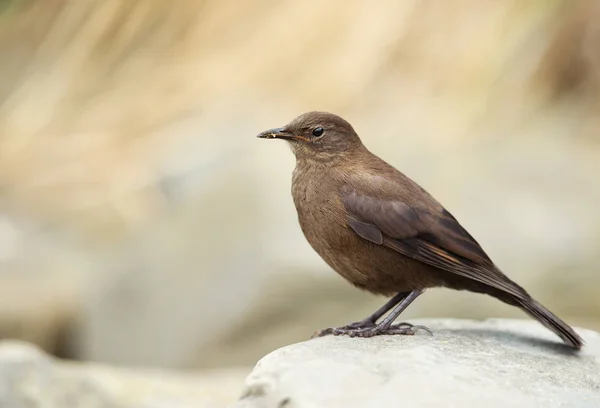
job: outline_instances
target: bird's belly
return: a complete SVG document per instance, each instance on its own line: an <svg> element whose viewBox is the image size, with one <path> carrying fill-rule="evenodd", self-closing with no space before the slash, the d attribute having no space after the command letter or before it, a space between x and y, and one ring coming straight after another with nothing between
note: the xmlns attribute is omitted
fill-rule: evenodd
<svg viewBox="0 0 600 408"><path fill-rule="evenodd" d="M301 227L309 243L328 265L344 278L357 287L377 294L390 295L400 292L410 291L421 288L436 286L436 282L433 282L430 267L385 247L366 241L345 225L336 225L329 222L311 222Z"/></svg>

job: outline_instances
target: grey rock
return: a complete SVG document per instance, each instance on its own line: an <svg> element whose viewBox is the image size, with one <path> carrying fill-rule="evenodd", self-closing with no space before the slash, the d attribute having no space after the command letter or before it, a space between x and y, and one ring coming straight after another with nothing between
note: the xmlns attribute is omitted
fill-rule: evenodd
<svg viewBox="0 0 600 408"><path fill-rule="evenodd" d="M214 370L209 372L187 373L153 370L118 369L91 363L71 363L54 359L28 343L12 341L0 342L0 408L216 408L223 407L236 401L244 377L248 371L244 369Z"/></svg>
<svg viewBox="0 0 600 408"><path fill-rule="evenodd" d="M534 321L493 319L482 322L466 320L416 320L412 322L426 325L433 330L433 337L423 332L413 336L385 336L368 339L329 336L287 346L272 353L260 360L247 380L244 393L236 408L383 407L528 407L600 407L600 334L589 330L577 329L586 341L586 346L578 354L564 346L547 330Z"/></svg>

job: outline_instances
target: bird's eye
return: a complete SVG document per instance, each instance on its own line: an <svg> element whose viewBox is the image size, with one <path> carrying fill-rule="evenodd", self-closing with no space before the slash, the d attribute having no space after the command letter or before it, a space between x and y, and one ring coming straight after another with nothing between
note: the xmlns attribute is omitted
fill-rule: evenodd
<svg viewBox="0 0 600 408"><path fill-rule="evenodd" d="M319 137L323 135L324 131L325 130L321 127L317 127L312 131L312 135L316 137Z"/></svg>

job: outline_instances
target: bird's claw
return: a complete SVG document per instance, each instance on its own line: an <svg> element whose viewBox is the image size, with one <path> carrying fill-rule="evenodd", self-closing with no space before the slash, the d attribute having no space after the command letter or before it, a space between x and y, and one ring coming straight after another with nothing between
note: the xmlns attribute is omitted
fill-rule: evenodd
<svg viewBox="0 0 600 408"><path fill-rule="evenodd" d="M331 334L336 336L341 335L346 335L350 337L359 337L366 338L381 335L415 335L419 329L426 331L429 335L433 335L432 331L425 326L419 325L413 325L409 323L400 323L386 327L379 327L374 324L370 326L358 326L356 322L346 326L335 328L329 328L316 332L311 338L320 337Z"/></svg>
<svg viewBox="0 0 600 408"><path fill-rule="evenodd" d="M355 322L341 327L335 328L327 328L316 332L310 337L312 338L321 337L332 334L337 335L341 334L338 332L347 331L351 331L362 330L370 328L375 327L375 323L370 320L362 320L364 321Z"/></svg>
<svg viewBox="0 0 600 408"><path fill-rule="evenodd" d="M411 325L413 324L402 322L404 323L399 323L391 326L386 330L390 331L397 330L402 330L412 332L410 333L384 333L387 334L403 334L412 335L416 334L420 330L427 332L431 336L433 336L433 332L427 327L422 325Z"/></svg>

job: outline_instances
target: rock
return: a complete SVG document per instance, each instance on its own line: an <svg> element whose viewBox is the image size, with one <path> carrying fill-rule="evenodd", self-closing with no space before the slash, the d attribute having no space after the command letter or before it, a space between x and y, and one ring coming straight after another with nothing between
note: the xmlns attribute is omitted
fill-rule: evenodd
<svg viewBox="0 0 600 408"><path fill-rule="evenodd" d="M234 402L239 395L239 389L248 370L234 369L189 374L177 373L167 371L121 370L100 365L62 362L48 356L38 349L24 342L6 341L0 343L0 408L57 408L61 407L80 408L155 408L222 407Z"/></svg>
<svg viewBox="0 0 600 408"><path fill-rule="evenodd" d="M95 361L132 366L148 366L172 368L196 368L202 364L200 356L209 343L217 343L238 321L242 321L244 313L261 296L260 289L268 266L261 248L264 233L260 231L261 210L253 198L250 181L240 188L223 190L223 186L245 177L242 171L221 169L209 182L195 178L197 192L188 191L190 202L175 205L172 211L158 218L142 232L132 233L118 246L112 248L105 262L98 261L98 270L90 277L82 300L83 318L79 320L75 332L75 355L78 360ZM258 216L237 216L237 203L244 201L248 209L253 208ZM200 238L201 234L210 234L212 239ZM214 314L215 309L219 311L218 319ZM256 362L257 356L248 364ZM248 241L253 234L256 238Z"/></svg>
<svg viewBox="0 0 600 408"><path fill-rule="evenodd" d="M288 346L273 352L260 360L246 382L245 391L236 408L371 407L439 407L444 406L476 407L596 407L600 406L600 334L589 330L577 329L587 342L585 348L578 354L559 343L551 333L534 321L494 319L481 322L462 320L421 320L412 322L426 325L434 331L433 338L424 332L411 337L401 336L386 336L364 339L330 336Z"/></svg>

